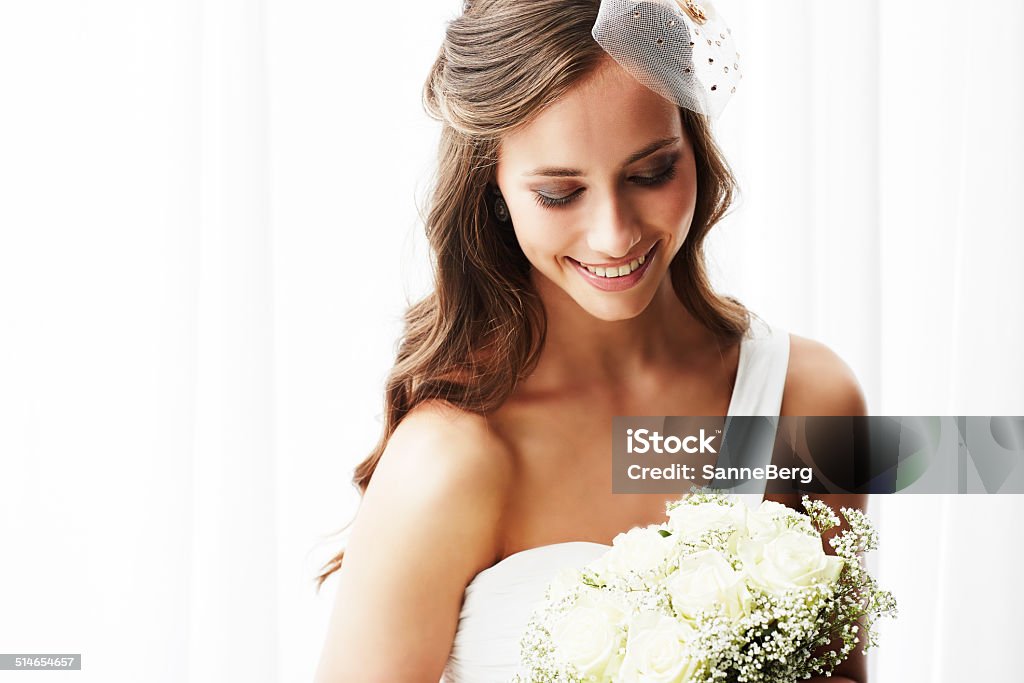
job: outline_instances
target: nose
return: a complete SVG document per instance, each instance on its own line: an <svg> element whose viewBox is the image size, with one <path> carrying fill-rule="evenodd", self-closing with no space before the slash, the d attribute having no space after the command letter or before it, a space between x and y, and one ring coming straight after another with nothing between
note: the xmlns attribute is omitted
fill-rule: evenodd
<svg viewBox="0 0 1024 683"><path fill-rule="evenodd" d="M636 244L640 242L642 235L638 218L629 204L612 192L607 195L605 201L598 203L587 232L587 242L590 249L610 259L622 258L628 254Z"/></svg>

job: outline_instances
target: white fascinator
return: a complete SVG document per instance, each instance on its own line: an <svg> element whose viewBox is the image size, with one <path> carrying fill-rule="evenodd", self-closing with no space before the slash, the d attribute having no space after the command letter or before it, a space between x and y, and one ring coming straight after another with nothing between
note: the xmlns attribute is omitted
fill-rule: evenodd
<svg viewBox="0 0 1024 683"><path fill-rule="evenodd" d="M741 78L739 56L732 38L732 33L710 2L696 2L688 0L602 0L592 34L595 40L613 59L642 84L679 106L716 119L736 90L737 84Z"/></svg>

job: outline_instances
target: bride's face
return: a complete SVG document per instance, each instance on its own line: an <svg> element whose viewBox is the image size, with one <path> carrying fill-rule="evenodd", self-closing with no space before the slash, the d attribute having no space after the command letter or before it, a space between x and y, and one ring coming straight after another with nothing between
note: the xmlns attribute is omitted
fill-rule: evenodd
<svg viewBox="0 0 1024 683"><path fill-rule="evenodd" d="M534 270L534 279L542 296L557 287L595 317L608 321L632 318L647 308L686 236L694 214L697 187L694 155L677 107L637 82L615 63L606 61L595 73L538 116L530 124L501 140L495 179L508 206L517 239Z"/></svg>

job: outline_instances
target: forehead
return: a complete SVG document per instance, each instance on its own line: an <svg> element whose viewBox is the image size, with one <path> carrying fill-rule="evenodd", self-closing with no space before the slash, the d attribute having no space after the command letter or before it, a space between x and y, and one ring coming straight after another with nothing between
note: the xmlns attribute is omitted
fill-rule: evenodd
<svg viewBox="0 0 1024 683"><path fill-rule="evenodd" d="M587 168L619 164L633 152L654 140L683 135L679 112L676 106L639 83L617 64L609 59L604 61L587 77L527 124L504 138L499 149L499 169L503 166L508 170L526 165L535 166L547 162L560 164L569 163Z"/></svg>

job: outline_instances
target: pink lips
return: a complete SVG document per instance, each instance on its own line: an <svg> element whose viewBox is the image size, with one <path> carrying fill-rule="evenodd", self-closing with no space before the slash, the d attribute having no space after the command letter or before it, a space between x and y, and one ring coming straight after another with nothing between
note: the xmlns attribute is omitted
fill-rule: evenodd
<svg viewBox="0 0 1024 683"><path fill-rule="evenodd" d="M657 243L645 256L645 261L639 268L627 275L610 278L603 277L592 273L578 262L570 258L573 265L586 281L595 287L604 291L623 291L631 288L637 284L643 277L654 258L657 248Z"/></svg>

